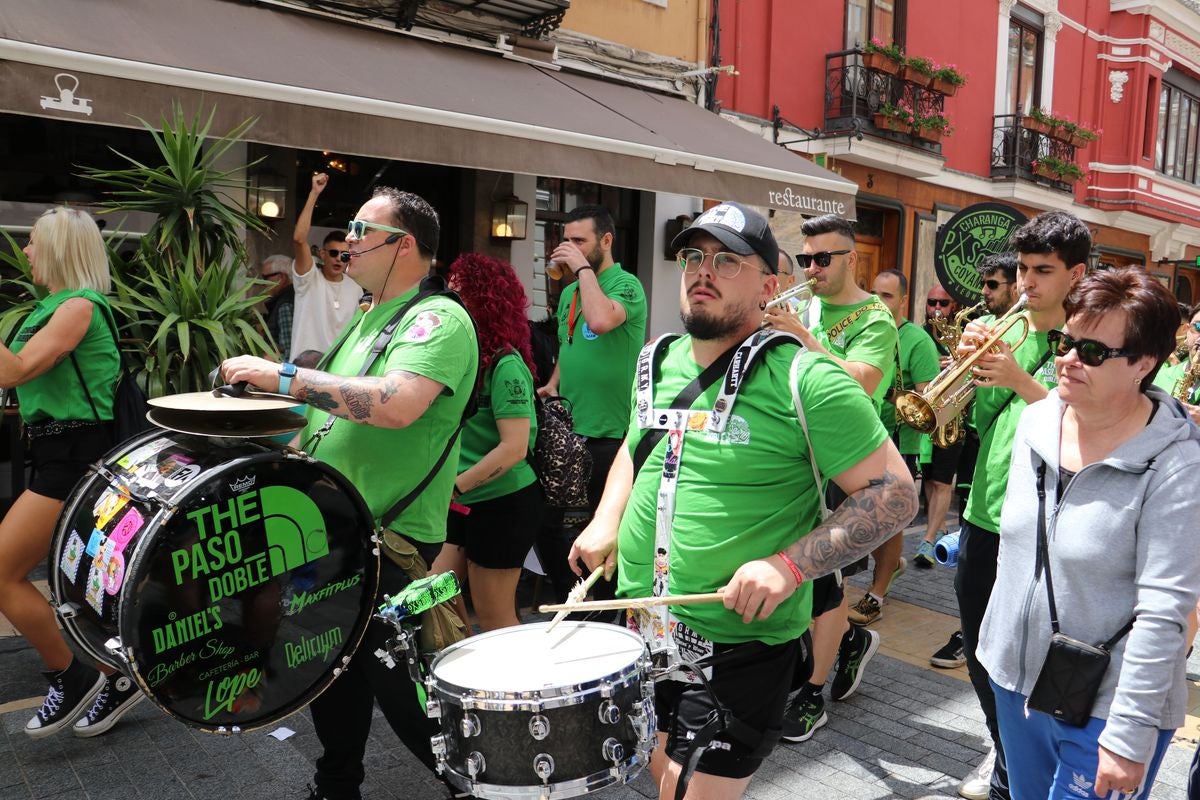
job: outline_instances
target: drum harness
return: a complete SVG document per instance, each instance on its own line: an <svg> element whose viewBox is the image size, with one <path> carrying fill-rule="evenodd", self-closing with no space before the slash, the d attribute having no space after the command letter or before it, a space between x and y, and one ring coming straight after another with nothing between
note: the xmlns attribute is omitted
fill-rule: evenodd
<svg viewBox="0 0 1200 800"><path fill-rule="evenodd" d="M809 352L795 335L775 330L761 330L726 351L692 380L666 408L653 406L653 388L656 383L655 366L678 334L662 335L642 349L637 362L636 394L638 427L646 432L635 447L633 457L634 479L659 441L667 437L656 508L652 596L669 596L669 563L676 493L684 440L687 431L721 436L726 428L740 387L763 352L787 343L801 345L791 369L793 400L807 441L808 431L796 384L800 359ZM640 617L630 610L629 627L638 629L659 664L655 680L669 679L701 684L715 706L706 724L696 731L685 752L683 768L676 786L675 800L682 800L700 758L718 733L727 733L752 749L751 756L763 759L774 747L774 741L765 742L766 735L733 716L718 699L708 681L718 663L732 663L748 655L740 645L715 655L713 645L676 619L665 604L641 612ZM693 411L691 405L722 375L726 376L711 411ZM676 632L686 635L689 650L696 651L697 659L684 658L675 639ZM822 484L809 443L809 452L819 495ZM675 706L670 728L674 728L679 706ZM822 518L829 515L822 496Z"/></svg>

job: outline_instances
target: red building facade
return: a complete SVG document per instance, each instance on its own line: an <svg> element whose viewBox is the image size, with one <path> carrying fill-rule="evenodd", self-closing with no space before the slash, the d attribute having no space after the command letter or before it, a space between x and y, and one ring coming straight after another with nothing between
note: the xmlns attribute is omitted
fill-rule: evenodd
<svg viewBox="0 0 1200 800"><path fill-rule="evenodd" d="M1141 264L1172 287L1181 301L1200 302L1200 274L1195 267L1200 248L1200 2L1193 0L975 0L950 4L936 0L728 0L717 3L721 34L714 41L713 61L734 66L737 74L718 80L715 98L721 112L765 136L856 181L864 267L858 279L868 286L878 270L897 266L912 276L916 299L933 283L932 248L937 226L962 207L990 199L1010 203L1030 215L1049 208L1073 211L1094 230L1096 265ZM872 44L953 68L967 78L961 88L931 82L921 72L890 74L896 63L866 55ZM944 118L952 130L938 141L938 118ZM904 126L909 110L916 119L934 127Z"/></svg>

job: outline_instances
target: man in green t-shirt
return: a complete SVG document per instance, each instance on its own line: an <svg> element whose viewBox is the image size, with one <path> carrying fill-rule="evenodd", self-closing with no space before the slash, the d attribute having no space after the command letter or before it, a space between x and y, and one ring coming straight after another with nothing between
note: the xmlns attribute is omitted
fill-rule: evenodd
<svg viewBox="0 0 1200 800"><path fill-rule="evenodd" d="M831 356L870 395L878 414L896 373L898 335L892 314L877 298L863 290L856 282L858 264L853 223L835 214L808 219L801 228L806 240L797 260L807 279L815 279L813 290L821 302L819 328L810 332L797 316L778 306L766 311L765 325L796 334L809 350ZM834 700L845 700L856 691L867 663L879 647L879 633L850 626L841 573L835 573L814 584L813 671L803 681L798 673L796 692L789 702L783 738L795 742L808 740L827 720L822 692L830 671L838 665L831 690ZM837 506L842 498L834 486L830 491L830 506ZM849 567L847 575L865 568L865 562Z"/></svg>
<svg viewBox="0 0 1200 800"><path fill-rule="evenodd" d="M620 594L633 597L723 590L724 604L676 606L663 626L639 625L653 646L668 631L683 654L708 653L719 656L706 685L671 679L657 683L655 702L660 731L650 766L661 800L673 797L693 737L720 704L739 724L719 733L701 755L688 791L707 798L739 798L779 731L793 667L809 617L810 577L823 575L859 557L907 523L916 512L916 488L867 397L838 364L824 354L806 354L792 367L799 348L788 344L748 355L761 340L762 310L777 291L777 246L763 216L737 203L724 203L705 212L671 243L679 252L682 316L688 335L671 343L657 368L638 372L637 401L625 447L619 451L596 516L571 549L571 565L620 567ZM735 349L740 353L684 413L663 410L710 365ZM849 498L827 521L821 521L821 487L813 468L845 490ZM634 466L640 442L656 433L641 465ZM800 397L808 434L798 418L792 391Z"/></svg>
<svg viewBox="0 0 1200 800"><path fill-rule="evenodd" d="M325 433L312 448L321 459L346 475L361 493L376 520L433 473L423 492L392 522L385 533L379 592L395 595L411 578L393 559L401 553L432 563L445 537L446 514L456 474L459 450L456 435L475 382L479 351L473 324L463 307L451 298L435 294L408 308L390 342L366 376L357 377L381 329L416 296L436 252L440 231L437 213L424 199L412 194L380 186L350 224L347 274L373 295L369 310L358 311L335 345L324 372L247 356L230 359L221 366L226 380L248 382L267 391L288 394L307 404L308 425L301 440L321 430ZM374 696L399 739L431 770L437 768L428 740L438 727L426 717L416 688L375 656L395 633L391 625L372 619L348 667L310 706L316 732L325 752L317 761L316 790L321 797L358 798ZM437 466L448 442L453 443L442 464Z"/></svg>
<svg viewBox="0 0 1200 800"><path fill-rule="evenodd" d="M890 311L897 327L899 342L900 379L896 389L921 392L940 370L937 348L929 334L905 318L908 305L908 280L899 270L889 269L878 273L873 285L874 293ZM903 549L903 536L899 534L873 551L875 565L872 584L867 593L848 612L850 622L859 625L871 624L882 616L882 604L901 561ZM881 420L897 445L913 477L917 476L922 436L928 436L897 422L894 397L889 392L881 409Z"/></svg>
<svg viewBox="0 0 1200 800"><path fill-rule="evenodd" d="M991 798L1009 798L1007 767L997 728L994 697L987 673L974 656L980 628L995 581L999 548L1000 513L1005 497L1013 442L1019 418L1026 405L1041 399L1057 384L1054 361L1048 346L1047 331L1059 329L1065 321L1064 300L1085 271L1092 238L1087 226L1068 212L1052 211L1035 216L1013 234L1011 243L1018 256L1018 278L1026 303L1024 315L1030 326L1024 342L1017 346L1023 327L1020 323L1009 329L991 352L980 357L973 369L977 384L973 412L981 443L961 531L955 585L968 670L996 749L990 784ZM997 328L997 320L971 322L966 326L957 353L960 359L974 353Z"/></svg>
<svg viewBox="0 0 1200 800"><path fill-rule="evenodd" d="M1191 384L1191 388L1181 400L1194 422L1200 423L1200 380L1188 377L1192 371L1198 369L1197 360L1197 349L1200 344L1200 306L1189 315L1185 335L1185 349L1189 356L1178 364L1172 365L1164 364L1154 378L1153 384L1174 396L1177 389L1186 387L1181 380Z"/></svg>
<svg viewBox="0 0 1200 800"><path fill-rule="evenodd" d="M609 468L625 434L630 412L630 391L636 360L646 336L647 308L644 290L638 278L613 261L615 226L611 214L599 205L584 205L567 213L563 240L549 256L548 262L574 275L575 281L563 290L557 308L559 355L552 377L537 392L543 397L560 395L570 403L574 432L586 437L593 464L588 490L590 506L594 509L604 488ZM541 560L561 602L573 583L573 575L565 568L566 553L581 527L569 519L565 525L562 510L550 509L538 541ZM597 596L605 596L604 586Z"/></svg>

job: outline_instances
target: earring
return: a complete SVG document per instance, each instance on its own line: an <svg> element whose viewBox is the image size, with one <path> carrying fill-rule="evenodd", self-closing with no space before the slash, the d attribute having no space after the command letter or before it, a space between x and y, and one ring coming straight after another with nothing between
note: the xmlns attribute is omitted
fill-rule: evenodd
<svg viewBox="0 0 1200 800"><path fill-rule="evenodd" d="M760 301L759 307L760 311L765 311L767 306L767 305L766 301Z"/></svg>

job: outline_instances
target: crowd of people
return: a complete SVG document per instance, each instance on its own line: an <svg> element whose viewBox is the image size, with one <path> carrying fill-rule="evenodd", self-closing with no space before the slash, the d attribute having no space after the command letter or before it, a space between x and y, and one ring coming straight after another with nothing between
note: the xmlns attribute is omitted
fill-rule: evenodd
<svg viewBox="0 0 1200 800"><path fill-rule="evenodd" d="M311 454L346 475L385 530L380 591L393 594L431 569L459 574L481 632L520 624L515 593L531 547L560 599L578 577L602 569L593 596L635 598L721 592L721 603L654 607L621 619L677 667L655 684L656 745L648 768L662 797L738 798L778 741L806 742L826 723L825 686L834 702L854 695L882 637L870 626L885 614L889 589L906 570L902 536L925 498L926 524L913 566L930 568L957 489L961 496L955 586L961 630L930 659L938 667L966 665L993 747L958 789L966 798L1148 797L1169 741L1187 713L1185 669L1200 586L1200 550L1186 544L1198 502L1188 479L1200 462L1195 348L1200 339L1200 311L1183 313L1184 349L1176 355L1182 312L1165 287L1135 268L1086 273L1091 233L1068 212L1041 213L1014 233L1009 251L980 261L984 309L962 310L942 285L926 293L925 327L908 320L910 282L899 269L882 270L863 288L853 222L833 215L806 220L801 253L782 253L766 217L734 201L711 206L676 237L681 334L646 342L647 302L640 281L612 257L616 229L606 209L587 205L568 213L561 241L548 256L568 278L556 310L560 353L550 374L536 367L523 285L511 264L473 252L436 266L441 220L425 199L379 187L344 232L327 235L315 259L308 242L314 208L329 179L317 174L296 227L294 256L264 260L260 275L275 284L264 316L279 352L230 358L222 376L304 403ZM107 303L108 267L96 224L78 210L54 209L37 221L27 252L37 282L50 290L0 357L0 386L16 387L33 451L34 480L0 523L0 610L42 656L51 688L25 732L37 738L69 726L84 737L107 731L141 696L126 677L74 659L27 575L47 554L54 522L76 478L112 444L112 393L79 386L112 387L120 365ZM320 743L312 797L359 798L372 709L377 702L398 738L430 769L437 767L421 693L375 657L395 631L373 619L349 666L309 707ZM586 510L549 506L530 458L538 437L538 398L565 397L593 463ZM974 401L930 437L898 422L897 403L907 393L925 394L965 363ZM805 319L776 298L803 277L820 307ZM869 590L851 607L844 578L869 569ZM389 323L396 333L364 373L364 355Z"/></svg>

